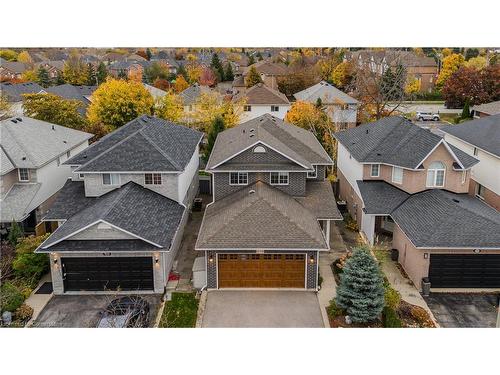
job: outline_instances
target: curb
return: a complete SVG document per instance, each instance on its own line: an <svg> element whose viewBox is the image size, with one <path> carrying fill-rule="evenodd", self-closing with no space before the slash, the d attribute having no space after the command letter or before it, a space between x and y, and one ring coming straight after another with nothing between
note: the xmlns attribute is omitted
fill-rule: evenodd
<svg viewBox="0 0 500 375"><path fill-rule="evenodd" d="M159 325L161 321L161 317L162 317L166 302L162 297L162 301L158 310L158 312L156 318L155 323L153 326L153 328L160 328Z"/></svg>
<svg viewBox="0 0 500 375"><path fill-rule="evenodd" d="M205 311L207 296L208 294L206 290L202 290L200 298L198 308L197 317L196 321L195 328L202 328L204 309Z"/></svg>

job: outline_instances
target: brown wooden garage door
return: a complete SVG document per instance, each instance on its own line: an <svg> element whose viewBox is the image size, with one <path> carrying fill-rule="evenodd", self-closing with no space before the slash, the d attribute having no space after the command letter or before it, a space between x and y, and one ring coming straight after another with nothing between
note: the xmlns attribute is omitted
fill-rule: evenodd
<svg viewBox="0 0 500 375"><path fill-rule="evenodd" d="M219 288L305 288L305 254L219 254L218 259L218 284Z"/></svg>

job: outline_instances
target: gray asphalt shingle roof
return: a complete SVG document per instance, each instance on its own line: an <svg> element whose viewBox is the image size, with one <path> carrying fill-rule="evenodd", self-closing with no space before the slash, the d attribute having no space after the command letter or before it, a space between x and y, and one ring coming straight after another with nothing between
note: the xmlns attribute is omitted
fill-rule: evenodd
<svg viewBox="0 0 500 375"><path fill-rule="evenodd" d="M21 221L31 212L30 205L41 186L39 183L15 183L8 191L5 195L1 197L0 204L0 221L3 222Z"/></svg>
<svg viewBox="0 0 500 375"><path fill-rule="evenodd" d="M393 219L410 239L415 246L424 248L441 247L459 248L468 247L481 248L500 248L500 213L480 200L467 194L457 194L437 189L433 189L412 195L391 214Z"/></svg>
<svg viewBox="0 0 500 375"><path fill-rule="evenodd" d="M141 240L66 240L52 246L48 249L40 249L36 252L44 253L42 252L56 252L60 251L69 252L144 252L158 251L158 248Z"/></svg>
<svg viewBox="0 0 500 375"><path fill-rule="evenodd" d="M203 135L201 132L155 117L143 115L104 137L65 163L71 165L80 165L75 171L82 172L130 171L150 171L154 172L177 171L182 172L191 159Z"/></svg>
<svg viewBox="0 0 500 375"><path fill-rule="evenodd" d="M82 103L82 107L78 109L81 114L85 114L86 109L90 102L89 98L97 88L97 86L79 86L68 84L61 84L63 85L49 87L45 91L59 96L65 99L77 100Z"/></svg>
<svg viewBox="0 0 500 375"><path fill-rule="evenodd" d="M327 245L316 217L293 198L285 193L262 182L259 181L215 202L206 208L205 215L199 233L195 248L198 250L211 249L327 249Z"/></svg>
<svg viewBox="0 0 500 375"><path fill-rule="evenodd" d="M36 94L44 91L44 88L37 83L33 82L16 83L4 82L0 84L0 93L6 96L9 102L21 102L23 99L22 94Z"/></svg>
<svg viewBox="0 0 500 375"><path fill-rule="evenodd" d="M306 181L306 195L303 197L294 197L297 201L314 215L318 219L323 219L342 220L343 218L337 206L330 181Z"/></svg>
<svg viewBox="0 0 500 375"><path fill-rule="evenodd" d="M308 169L312 169L312 164L333 164L331 159L313 134L306 130L285 122L280 119L268 114L265 114L237 126L219 133L207 165L207 169L210 169L232 157L236 154L258 142L262 142L273 148L287 157L304 166Z"/></svg>
<svg viewBox="0 0 500 375"><path fill-rule="evenodd" d="M47 213L42 219L46 221L55 220L65 220L86 208L88 206L94 203L97 198L93 197L86 197L84 183L83 181L73 181L69 178L65 184L57 194L55 200L50 207Z"/></svg>
<svg viewBox="0 0 500 375"><path fill-rule="evenodd" d="M185 207L174 201L133 182L129 182L121 187L101 196L66 220L40 247L45 249L84 228L99 221L104 221L165 249L169 248L180 223ZM69 200L74 199L70 195Z"/></svg>
<svg viewBox="0 0 500 375"><path fill-rule="evenodd" d="M92 134L38 120L27 117L4 119L0 122L1 144L2 148L8 156L12 164L17 168L38 168L50 161L88 140L93 136Z"/></svg>
<svg viewBox="0 0 500 375"><path fill-rule="evenodd" d="M179 95L182 99L183 105L191 105L195 104L199 97L203 94L207 94L213 91L207 86L199 85L198 83L187 88L181 92L180 91Z"/></svg>
<svg viewBox="0 0 500 375"><path fill-rule="evenodd" d="M238 101L244 99L246 104L251 105L289 105L290 103L286 95L265 85L261 83L258 83L250 88L246 89L234 96L233 100Z"/></svg>
<svg viewBox="0 0 500 375"><path fill-rule="evenodd" d="M407 168L416 169L433 149L443 140L441 137L417 126L402 117L396 116L389 116L372 123L364 124L358 127L335 133L336 138L352 155L358 162L377 163L383 163ZM466 169L478 162L478 160L451 146L454 153Z"/></svg>
<svg viewBox="0 0 500 375"><path fill-rule="evenodd" d="M312 86L294 94L294 96L297 100L310 102L315 103L320 98L323 104L355 104L359 102L347 94L338 89L333 85L325 81L322 81Z"/></svg>
<svg viewBox="0 0 500 375"><path fill-rule="evenodd" d="M442 127L441 130L464 141L493 154L500 157L500 114L497 115L489 116L469 121L456 125L450 125Z"/></svg>
<svg viewBox="0 0 500 375"><path fill-rule="evenodd" d="M368 214L388 215L397 207L407 199L411 195L383 181L356 181L359 188L364 205L364 211Z"/></svg>
<svg viewBox="0 0 500 375"><path fill-rule="evenodd" d="M471 110L476 111L490 115L499 115L500 113L500 100L492 102L479 105L476 105L471 108Z"/></svg>

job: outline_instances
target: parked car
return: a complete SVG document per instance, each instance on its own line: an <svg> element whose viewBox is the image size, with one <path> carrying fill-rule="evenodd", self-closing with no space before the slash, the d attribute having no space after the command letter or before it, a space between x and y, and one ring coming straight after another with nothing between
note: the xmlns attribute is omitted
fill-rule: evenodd
<svg viewBox="0 0 500 375"><path fill-rule="evenodd" d="M416 119L419 121L424 121L428 120L433 121L439 121L440 119L440 118L439 114L430 112L417 112L416 115Z"/></svg>
<svg viewBox="0 0 500 375"><path fill-rule="evenodd" d="M144 328L149 326L149 314L150 308L148 303L143 299L139 297L133 297L128 296L116 299L111 302L102 313L102 315L97 325L97 328Z"/></svg>

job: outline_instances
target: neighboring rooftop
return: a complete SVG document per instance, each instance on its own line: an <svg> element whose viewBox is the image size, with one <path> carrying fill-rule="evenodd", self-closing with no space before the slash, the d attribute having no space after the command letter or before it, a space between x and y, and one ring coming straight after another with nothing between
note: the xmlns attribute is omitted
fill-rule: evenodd
<svg viewBox="0 0 500 375"><path fill-rule="evenodd" d="M91 102L90 98L93 93L97 88L97 86L79 86L68 84L63 84L56 86L48 87L45 91L59 96L65 99L77 100L82 103L82 107L78 109L81 114L85 114L86 108Z"/></svg>
<svg viewBox="0 0 500 375"><path fill-rule="evenodd" d="M241 99L245 99L245 103L251 105L289 105L290 103L285 94L271 88L262 83L259 83L243 91L234 96L234 100L237 101Z"/></svg>
<svg viewBox="0 0 500 375"><path fill-rule="evenodd" d="M51 251L50 246L67 239L76 233L94 224L104 222L112 225L130 234L138 239L157 247L168 250L174 237L185 209L185 207L174 201L151 190L143 187L133 182L129 182L121 187L92 200L89 204L68 218L40 247L41 252ZM56 198L56 203L59 207L75 198L67 193ZM72 188L67 183L64 188Z"/></svg>
<svg viewBox="0 0 500 375"><path fill-rule="evenodd" d="M253 66L260 74L264 74L270 76L277 76L284 75L288 74L288 67L284 64L278 63L274 63L267 60L261 60L245 68L242 75L246 75Z"/></svg>
<svg viewBox="0 0 500 375"><path fill-rule="evenodd" d="M342 220L343 217L339 210L338 210L330 181L306 181L306 195L303 197L294 197L298 202L308 210L319 220L329 219L334 220Z"/></svg>
<svg viewBox="0 0 500 375"><path fill-rule="evenodd" d="M472 107L471 110L474 111L480 112L489 115L496 115L500 114L500 99L499 101L489 102L491 103L486 103L478 105Z"/></svg>
<svg viewBox="0 0 500 375"><path fill-rule="evenodd" d="M205 214L195 247L197 250L214 249L314 249L322 250L328 248L316 217L306 209L292 197L285 193L262 182L259 181L209 205L206 209Z"/></svg>
<svg viewBox="0 0 500 375"><path fill-rule="evenodd" d="M500 213L480 200L467 194L455 194L438 188L411 195L407 200L392 212L391 216L398 225L416 247L431 248L500 248Z"/></svg>
<svg viewBox="0 0 500 375"><path fill-rule="evenodd" d="M390 116L371 123L367 123L351 129L335 133L337 139L352 155L358 162L375 163L383 163L413 169L417 169L433 149L439 144L444 142L445 146L450 148L460 163L467 169L478 162L478 160L446 142L439 136L414 124L402 117L396 116Z"/></svg>
<svg viewBox="0 0 500 375"><path fill-rule="evenodd" d="M36 169L53 160L57 157L79 145L91 138L92 134L34 119L27 117L19 117L2 120L0 123L0 130L1 136L0 145L13 166L16 168L29 168Z"/></svg>
<svg viewBox="0 0 500 375"><path fill-rule="evenodd" d="M219 133L207 165L207 169L211 169L230 159L237 154L257 143L262 142L307 169L312 169L312 164L332 164L332 161L317 139L311 132L286 122L269 114L265 114Z"/></svg>
<svg viewBox="0 0 500 375"><path fill-rule="evenodd" d="M199 97L203 94L207 94L212 92L212 91L208 86L198 85L200 84L195 84L185 89L185 90L179 93L179 95L182 99L182 101L184 106L188 105L192 105L195 104Z"/></svg>
<svg viewBox="0 0 500 375"><path fill-rule="evenodd" d="M6 96L9 102L19 102L23 100L22 94L36 94L44 91L45 89L37 83L33 82L18 83L2 82L0 85L0 93Z"/></svg>
<svg viewBox="0 0 500 375"><path fill-rule="evenodd" d="M28 68L27 64L21 62L13 61L3 61L1 67L2 68L6 69L13 73L17 74L21 74L25 72Z"/></svg>
<svg viewBox="0 0 500 375"><path fill-rule="evenodd" d="M144 115L133 120L107 135L77 155L68 160L64 164L80 166L74 171L83 172L131 171L150 171L154 172L183 171L191 159L197 147L203 136L201 132L155 117Z"/></svg>
<svg viewBox="0 0 500 375"><path fill-rule="evenodd" d="M10 222L14 221L19 222L25 219L35 207L31 203L34 199L41 186L39 183L17 183L12 186L0 200L0 222Z"/></svg>
<svg viewBox="0 0 500 375"><path fill-rule="evenodd" d="M441 130L474 146L499 157L500 157L500 114L489 116L469 121L456 125L450 125L440 128Z"/></svg>
<svg viewBox="0 0 500 375"><path fill-rule="evenodd" d="M358 179L357 184L359 188L364 205L364 212L367 214L388 215L408 198L411 195L383 181L359 181Z"/></svg>
<svg viewBox="0 0 500 375"><path fill-rule="evenodd" d="M347 94L338 89L333 85L325 81L322 81L308 88L294 94L295 98L300 101L305 101L313 103L316 103L318 99L321 99L322 104L356 104L359 102Z"/></svg>

